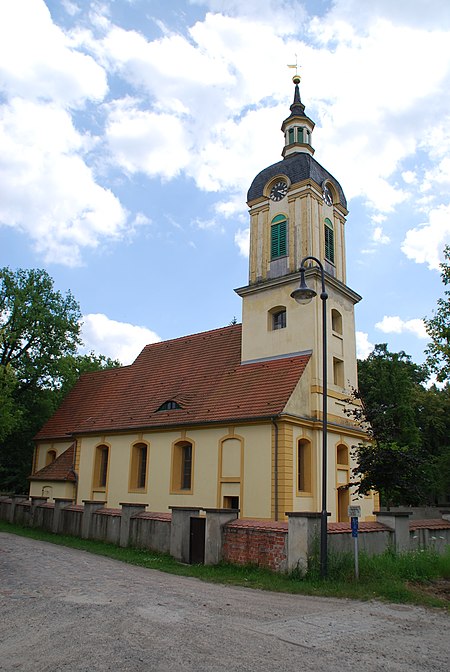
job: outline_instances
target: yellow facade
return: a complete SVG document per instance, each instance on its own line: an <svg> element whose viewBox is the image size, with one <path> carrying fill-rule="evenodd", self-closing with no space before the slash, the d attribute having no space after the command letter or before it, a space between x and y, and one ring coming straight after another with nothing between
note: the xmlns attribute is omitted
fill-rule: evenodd
<svg viewBox="0 0 450 672"><path fill-rule="evenodd" d="M318 294L308 305L299 305L290 296L299 284L299 268L304 257L313 256L323 265L327 298L326 306L326 351L328 375L327 505L331 521L346 520L348 503L354 503L354 496L348 486L353 466L351 447L364 439L364 434L353 425L345 413L352 388L357 388L357 372L354 307L361 297L346 285L345 219L347 214L345 197L339 183L313 159L311 140L314 124L304 113L299 94L297 76L295 97L290 116L281 125L285 140L283 160L265 169L255 178L249 191L250 227L249 284L236 290L242 300L241 366L302 354L311 358L281 413L257 421L216 423L112 433L100 435L77 434L74 466L78 479L75 489L77 503L87 500L105 501L109 507L118 507L121 502L148 504L151 511L167 512L171 506L190 506L202 508L232 508L239 505L241 517L283 520L287 511L321 511L323 394L324 390L321 275L315 262L306 272L306 281ZM43 443L36 448L35 471L43 468L50 457L59 456L71 443ZM376 501L374 494L359 500L363 519L371 519ZM282 242L274 254L275 222L279 222ZM33 493L43 486L36 481L31 483Z"/></svg>

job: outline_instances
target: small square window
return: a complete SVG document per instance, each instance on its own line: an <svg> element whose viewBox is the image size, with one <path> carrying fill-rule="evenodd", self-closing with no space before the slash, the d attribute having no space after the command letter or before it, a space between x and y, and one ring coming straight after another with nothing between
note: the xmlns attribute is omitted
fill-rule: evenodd
<svg viewBox="0 0 450 672"><path fill-rule="evenodd" d="M272 326L273 330L276 330L286 328L286 310L283 310L273 313L272 318Z"/></svg>

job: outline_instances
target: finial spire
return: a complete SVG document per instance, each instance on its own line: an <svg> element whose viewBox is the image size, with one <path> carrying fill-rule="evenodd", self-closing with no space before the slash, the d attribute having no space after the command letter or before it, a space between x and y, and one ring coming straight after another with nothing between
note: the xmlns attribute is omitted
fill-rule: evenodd
<svg viewBox="0 0 450 672"><path fill-rule="evenodd" d="M299 82L300 81L300 77L298 74L298 61L297 54L295 54L295 59L296 57L295 64L288 64L287 67L290 68L295 68L296 72L293 78L294 81L294 78L298 78Z"/></svg>

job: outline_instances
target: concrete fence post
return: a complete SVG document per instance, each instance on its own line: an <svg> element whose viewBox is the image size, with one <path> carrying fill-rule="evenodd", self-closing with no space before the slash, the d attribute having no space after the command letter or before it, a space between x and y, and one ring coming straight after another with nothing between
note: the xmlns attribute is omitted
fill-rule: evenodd
<svg viewBox="0 0 450 672"><path fill-rule="evenodd" d="M130 537L130 524L132 516L145 510L148 504L127 503L119 503L122 509L120 525L119 546L122 547L126 547L129 545Z"/></svg>
<svg viewBox="0 0 450 672"><path fill-rule="evenodd" d="M222 552L223 548L223 528L226 523L238 519L239 509L209 509L205 509L206 517L205 542L205 565L213 565L217 564L221 561L223 556Z"/></svg>
<svg viewBox="0 0 450 672"><path fill-rule="evenodd" d="M169 507L172 512L171 530L170 537L170 554L179 561L189 563L190 541L190 518L199 515L201 507L181 507L173 506Z"/></svg>
<svg viewBox="0 0 450 672"><path fill-rule="evenodd" d="M288 572L298 569L302 572L306 571L308 567L308 560L313 555L314 551L318 551L320 540L320 532L321 514L312 512L286 512L288 519L288 555L287 568Z"/></svg>
<svg viewBox="0 0 450 672"><path fill-rule="evenodd" d="M11 499L11 503L9 513L9 517L8 522L12 524L16 521L15 520L16 507L19 502L28 500L28 496L26 495L12 495Z"/></svg>
<svg viewBox="0 0 450 672"><path fill-rule="evenodd" d="M44 496L31 496L31 518L30 523L31 527L38 526L37 515L37 511L40 505L46 503L50 497Z"/></svg>
<svg viewBox="0 0 450 672"><path fill-rule="evenodd" d="M103 508L107 501L87 500L81 500L84 506L81 529L81 537L84 539L88 539L91 537L92 521L92 516L98 509Z"/></svg>
<svg viewBox="0 0 450 672"><path fill-rule="evenodd" d="M410 550L410 542L409 519L413 512L406 511L402 512L396 511L375 511L374 514L378 522L393 530L394 544L395 552L405 552Z"/></svg>
<svg viewBox="0 0 450 672"><path fill-rule="evenodd" d="M56 534L61 533L61 523L62 517L61 513L64 508L74 503L74 498L54 498L55 504L52 525L52 532Z"/></svg>

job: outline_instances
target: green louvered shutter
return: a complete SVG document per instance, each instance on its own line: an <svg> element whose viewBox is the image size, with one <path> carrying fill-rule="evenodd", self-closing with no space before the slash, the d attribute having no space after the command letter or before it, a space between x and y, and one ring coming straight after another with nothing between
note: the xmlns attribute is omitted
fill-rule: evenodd
<svg viewBox="0 0 450 672"><path fill-rule="evenodd" d="M287 220L283 215L279 215L272 220L271 233L271 259L273 259L287 255Z"/></svg>
<svg viewBox="0 0 450 672"><path fill-rule="evenodd" d="M334 234L333 225L330 219L326 218L325 221L325 259L334 264L335 259L334 248Z"/></svg>

